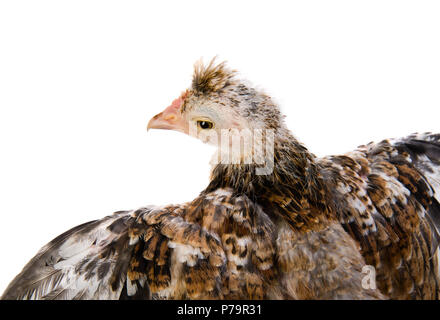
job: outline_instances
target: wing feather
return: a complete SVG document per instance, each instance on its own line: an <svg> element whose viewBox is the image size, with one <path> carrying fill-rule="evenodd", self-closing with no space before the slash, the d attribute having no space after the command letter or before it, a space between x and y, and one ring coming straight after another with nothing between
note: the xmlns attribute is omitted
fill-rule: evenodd
<svg viewBox="0 0 440 320"><path fill-rule="evenodd" d="M13 280L3 294L2 299L66 299L81 298L85 299L100 298L110 298L118 296L120 290L108 290L102 293L102 287L110 285L110 275L122 265L127 264L123 252L117 251L123 236L112 231L109 227L114 222L124 218L127 212L115 214L96 221L89 222L76 227L62 234L43 247L31 261L24 267L22 272Z"/></svg>
<svg viewBox="0 0 440 320"><path fill-rule="evenodd" d="M373 265L377 271L378 286L383 293L394 299L403 298L438 298L440 294L439 287L438 248L440 237L439 231L440 213L438 201L440 192L440 148L439 135L421 134L398 140L385 140L377 144L371 143L343 156L324 157L320 162L324 174L336 187L333 191L339 219L348 233L358 241L367 263Z"/></svg>
<svg viewBox="0 0 440 320"><path fill-rule="evenodd" d="M261 209L244 196L233 195L232 190L220 190L207 194L203 194L192 202L181 205L160 207L147 207L132 211L122 211L107 217L78 226L59 236L42 248L11 283L3 294L2 299L178 299L196 298L200 299L237 297L244 298L263 298L266 284L264 280L274 262L273 235L273 224Z"/></svg>

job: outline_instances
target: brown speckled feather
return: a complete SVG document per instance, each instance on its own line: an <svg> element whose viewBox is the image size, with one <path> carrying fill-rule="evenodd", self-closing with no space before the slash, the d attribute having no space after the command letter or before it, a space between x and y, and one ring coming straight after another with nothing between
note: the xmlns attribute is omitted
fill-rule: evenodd
<svg viewBox="0 0 440 320"><path fill-rule="evenodd" d="M4 292L2 299L439 299L440 157L440 134L416 134L403 139L370 143L344 155L317 158L295 139L286 127L279 109L269 96L241 81L223 63L216 65L212 61L206 66L196 65L192 86L161 113L153 117L151 125L187 133L187 119L203 119L195 123L197 130L259 129L266 143L273 132L273 155L261 155L262 159L273 163L273 170L265 174L257 174L260 163L243 161L213 164L209 185L191 202L160 207L147 207L132 211L125 211L73 228L49 243L29 262ZM256 151L245 148L248 156Z"/></svg>
<svg viewBox="0 0 440 320"><path fill-rule="evenodd" d="M337 206L337 215L345 230L360 243L362 253L367 263L377 268L377 282L381 292L394 299L439 299L439 289L438 240L439 242L438 221L440 213L437 200L434 195L440 193L439 189L433 189L435 178L431 181L425 174L427 169L419 161L419 157L406 151L412 149L417 142L414 136L404 139L391 141L385 140L377 144L370 144L360 147L354 152L342 156L321 158L319 163L325 176L335 187L331 189ZM437 135L426 134L421 137L426 145L425 150L419 149L421 156L433 149L438 154L440 147ZM431 162L430 169L434 169L436 162ZM438 166L430 173L438 172Z"/></svg>
<svg viewBox="0 0 440 320"><path fill-rule="evenodd" d="M157 208L148 207L131 212L116 213L112 216L74 228L45 246L14 280L3 295L2 299L46 299L68 298L94 299L122 298L183 299L212 299L227 298L262 299L273 276L272 268L274 259L273 237L274 225L268 217L244 196L236 197L227 189L199 196L193 202L182 205ZM61 290L66 293L62 297L54 294Z"/></svg>

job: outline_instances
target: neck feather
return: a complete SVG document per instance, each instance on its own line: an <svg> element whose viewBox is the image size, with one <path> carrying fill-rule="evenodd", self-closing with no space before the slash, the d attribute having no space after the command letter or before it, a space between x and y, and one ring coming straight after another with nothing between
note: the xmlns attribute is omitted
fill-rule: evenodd
<svg viewBox="0 0 440 320"><path fill-rule="evenodd" d="M276 132L274 139L274 164L273 171L266 175L256 175L257 164L217 164L212 170L210 183L203 193L211 192L219 188L230 188L237 194L244 194L263 207L266 213L274 218L279 217L285 220L296 230L317 230L328 223L322 224L331 218L331 212L328 188L315 161L315 156L311 153L286 130L281 132Z"/></svg>

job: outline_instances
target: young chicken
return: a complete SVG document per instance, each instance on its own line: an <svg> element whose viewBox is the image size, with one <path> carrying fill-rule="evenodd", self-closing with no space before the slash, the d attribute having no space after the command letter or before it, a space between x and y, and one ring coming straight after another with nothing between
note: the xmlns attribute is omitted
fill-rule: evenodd
<svg viewBox="0 0 440 320"><path fill-rule="evenodd" d="M317 158L295 139L285 125L280 110L270 97L242 80L223 63L217 64L212 60L208 65L196 64L191 87L162 112L151 119L147 128L176 130L217 146L209 184L197 198L187 203L160 207L150 206L131 211L119 211L110 216L78 226L61 235L42 248L4 292L2 299L439 299L439 256L438 249L440 217L440 135L427 133L360 146L357 150L343 155Z"/></svg>

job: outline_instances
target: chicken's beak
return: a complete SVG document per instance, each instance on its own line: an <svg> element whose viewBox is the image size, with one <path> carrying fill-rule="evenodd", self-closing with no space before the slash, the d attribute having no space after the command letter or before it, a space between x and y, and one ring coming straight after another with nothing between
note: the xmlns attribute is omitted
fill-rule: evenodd
<svg viewBox="0 0 440 320"><path fill-rule="evenodd" d="M152 129L158 129L173 130L181 132L186 133L187 125L180 111L180 105L181 103L180 99L176 99L173 103L162 112L154 116L148 123L147 130Z"/></svg>

